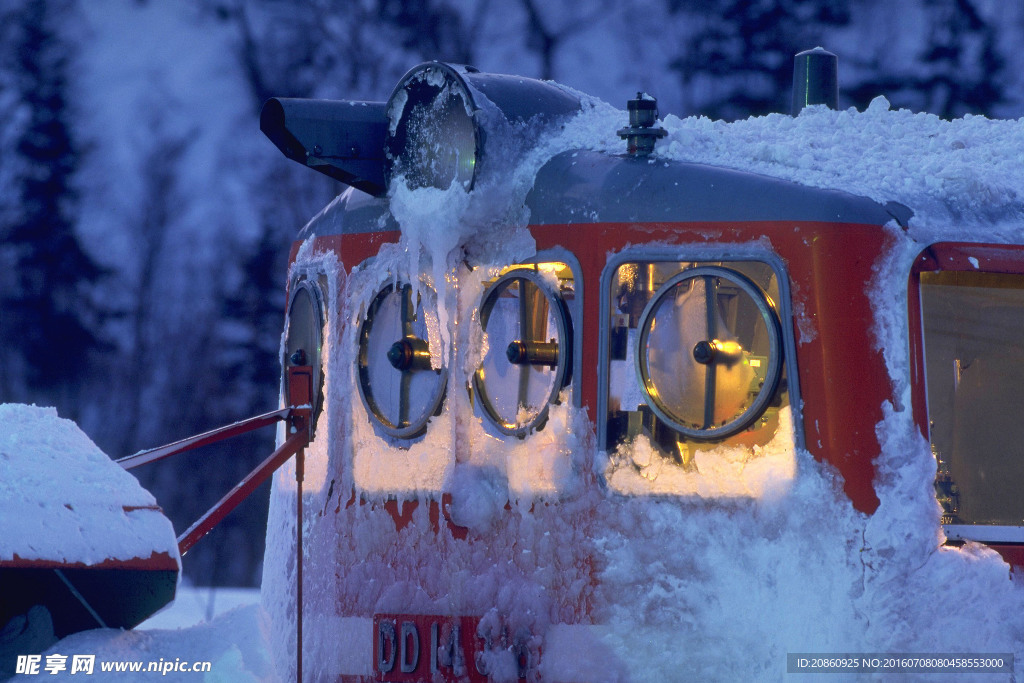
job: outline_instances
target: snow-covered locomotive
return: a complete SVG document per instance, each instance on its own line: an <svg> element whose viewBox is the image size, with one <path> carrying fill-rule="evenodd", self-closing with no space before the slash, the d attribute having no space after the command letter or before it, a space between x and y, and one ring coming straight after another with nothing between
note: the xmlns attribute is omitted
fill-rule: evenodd
<svg viewBox="0 0 1024 683"><path fill-rule="evenodd" d="M659 127L655 101L640 93L624 115L556 84L434 62L410 70L386 103L270 100L260 127L288 157L351 185L302 230L292 250L283 350L283 396L307 396L315 430L302 464L275 477L263 590L282 672L320 681L584 681L779 678L797 652L1015 652L1021 600L995 550L1012 563L1024 562L1023 427L1011 406L1024 371L1024 207L1013 189L977 176L969 154L976 148L998 156L1000 140L1020 141L1019 124L976 119L949 122L873 104L866 113L834 111L834 81L806 89L829 55L819 50L799 55L798 104L833 104L737 124L675 119ZM939 606L949 582L965 593L956 611ZM923 144L915 167L895 144ZM926 164L960 157L959 175Z"/></svg>

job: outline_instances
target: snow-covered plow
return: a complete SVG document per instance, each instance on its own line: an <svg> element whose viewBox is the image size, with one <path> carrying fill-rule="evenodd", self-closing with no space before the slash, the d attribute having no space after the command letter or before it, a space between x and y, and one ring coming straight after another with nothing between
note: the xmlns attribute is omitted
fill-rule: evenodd
<svg viewBox="0 0 1024 683"><path fill-rule="evenodd" d="M174 600L182 556L287 460L297 460L297 485L301 491L301 452L310 440L309 417L313 367L293 363L287 376L288 395L295 404L112 462L75 425L50 409L0 404L0 421L4 426L0 442L0 603L0 677L15 673L16 657L43 651L57 640L80 631L98 628L132 629ZM288 434L279 447L178 538L156 501L125 471L265 427L283 423ZM306 351L297 346L289 356L298 360ZM313 351L309 340L295 340Z"/></svg>
<svg viewBox="0 0 1024 683"><path fill-rule="evenodd" d="M179 569L179 554L172 527L150 494L131 476L109 460L72 422L58 418L52 409L0 404L0 548L0 623L5 625L0 636L0 675L13 673L16 656L40 651L66 635L91 628L133 628L174 599Z"/></svg>

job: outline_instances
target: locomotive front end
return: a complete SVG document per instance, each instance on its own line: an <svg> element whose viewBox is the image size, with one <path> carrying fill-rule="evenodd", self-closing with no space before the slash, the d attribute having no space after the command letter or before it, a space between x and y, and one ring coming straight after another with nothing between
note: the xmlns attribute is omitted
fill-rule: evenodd
<svg viewBox="0 0 1024 683"><path fill-rule="evenodd" d="M630 117L555 84L432 62L406 73L386 103L270 101L260 125L286 156L351 185L302 230L292 250L282 364L310 369L314 431L302 470L275 477L263 592L273 623L280 671L350 681L552 681L677 680L682 670L737 677L773 671L780 632L805 648L833 646L831 630L808 626L839 610L854 624L877 589L871 577L901 563L896 536L879 536L876 524L903 523L891 503L901 492L891 461L900 447L928 462L918 411L921 387L892 369L891 351L877 343L887 317L871 287L920 245L902 205L717 163L679 158L680 139L658 126L656 102L642 93L630 103ZM910 533L932 552L942 543L937 513L933 525ZM802 107L829 101L829 87L801 97ZM738 643L752 654L744 663L722 660ZM932 276L920 275L922 296L931 296ZM938 504L916 492L917 511ZM766 123L786 130L793 118ZM850 590L834 589L848 575Z"/></svg>

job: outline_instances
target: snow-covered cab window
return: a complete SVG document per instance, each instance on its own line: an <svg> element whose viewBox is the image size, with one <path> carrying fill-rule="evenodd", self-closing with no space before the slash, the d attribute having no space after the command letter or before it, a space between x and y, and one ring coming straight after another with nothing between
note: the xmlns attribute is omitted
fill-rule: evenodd
<svg viewBox="0 0 1024 683"><path fill-rule="evenodd" d="M608 380L606 445L609 450L643 436L663 454L687 468L699 467L700 453L726 443L751 446L768 444L777 430L780 408L788 405L783 359L783 342L776 302L779 295L778 275L769 264L756 261L712 262L656 261L627 261L617 266L610 280L607 334Z"/></svg>
<svg viewBox="0 0 1024 683"><path fill-rule="evenodd" d="M575 301L573 272L566 263L546 262L505 268L486 288L482 296L478 316L484 338L481 362L472 379L474 409L490 428L501 434L523 438L532 431L542 429L547 419L549 405L560 402L572 378L574 344L571 310Z"/></svg>
<svg viewBox="0 0 1024 683"><path fill-rule="evenodd" d="M313 422L314 426L322 406L323 381L322 356L325 318L323 284L315 279L301 278L292 284L285 331L282 363L284 370L283 387L285 400L304 402L308 399L313 409ZM304 376L303 387L293 387L293 374L297 371ZM304 392L311 395L305 396L299 395Z"/></svg>
<svg viewBox="0 0 1024 683"><path fill-rule="evenodd" d="M948 537L990 541L1024 541L1024 496L1020 495L1024 479L1024 421L1018 404L1024 382L1024 275L970 270L921 272L920 290L930 443L938 465L936 488Z"/></svg>

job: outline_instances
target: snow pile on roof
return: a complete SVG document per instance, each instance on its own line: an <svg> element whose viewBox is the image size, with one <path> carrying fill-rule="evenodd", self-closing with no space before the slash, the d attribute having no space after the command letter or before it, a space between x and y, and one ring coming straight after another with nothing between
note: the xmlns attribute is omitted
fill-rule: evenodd
<svg viewBox="0 0 1024 683"><path fill-rule="evenodd" d="M167 553L177 558L177 546L172 526L156 505L154 497L141 487L136 479L112 461L72 422L58 417L55 409L13 404L0 404L0 562L15 559L92 565L108 560L146 559L155 553Z"/></svg>
<svg viewBox="0 0 1024 683"><path fill-rule="evenodd" d="M996 223L1012 233L1014 221L1024 219L1024 167L1019 163L1024 144L1024 122L968 115L956 120L945 120L933 114L891 109L888 101L880 95L862 113L854 109L831 110L822 105L804 108L798 117L776 114L729 122L701 117L680 118L669 113L661 123L669 134L657 143L651 163L669 159L714 165L763 174L804 184L866 196L884 204L892 200L909 206L916 214L910 225L942 234L953 234L967 223ZM603 102L584 97L584 110L551 145L559 151L582 147L623 155L626 144L614 133L627 120L627 114ZM551 149L539 150L541 154L550 158Z"/></svg>
<svg viewBox="0 0 1024 683"><path fill-rule="evenodd" d="M1024 171L1020 163L1020 153L1024 148L1024 125L1017 121L999 121L975 115L948 121L931 114L891 109L885 97L876 97L864 113L852 109L836 111L820 106L805 108L797 118L779 114L730 123L712 122L705 118L678 119L668 116L665 123L669 133L663 153L667 157L717 164L771 175L806 184L864 195L882 203L895 200L909 206L920 219L936 229L951 221L1002 221L1024 217Z"/></svg>

